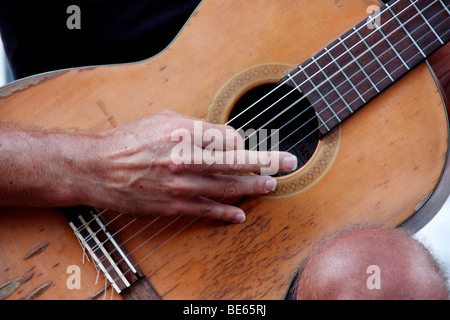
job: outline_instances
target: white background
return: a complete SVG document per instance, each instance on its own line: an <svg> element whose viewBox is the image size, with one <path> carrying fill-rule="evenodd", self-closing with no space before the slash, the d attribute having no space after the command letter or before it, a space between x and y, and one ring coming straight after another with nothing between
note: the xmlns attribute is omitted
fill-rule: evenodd
<svg viewBox="0 0 450 320"><path fill-rule="evenodd" d="M438 260L443 268L450 277L450 197L440 212L421 230L415 235L415 238L424 243L432 252ZM5 71L5 63L2 44L0 38L0 85L2 85L6 82ZM450 286L450 279L449 284Z"/></svg>

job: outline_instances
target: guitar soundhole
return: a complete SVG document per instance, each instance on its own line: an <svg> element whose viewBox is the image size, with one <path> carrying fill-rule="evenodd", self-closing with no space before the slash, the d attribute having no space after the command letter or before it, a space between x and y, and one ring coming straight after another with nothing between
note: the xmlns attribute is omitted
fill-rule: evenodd
<svg viewBox="0 0 450 320"><path fill-rule="evenodd" d="M313 155L317 147L319 140L318 122L314 110L307 99L298 91L286 85L279 86L278 84L271 83L259 86L245 93L236 103L229 116L229 124L236 129L242 129L247 149L261 151L272 150L288 151L297 156L298 160L298 165L295 171L304 166ZM278 137L272 134L273 130L278 130ZM290 173L279 173L275 176L282 176Z"/></svg>

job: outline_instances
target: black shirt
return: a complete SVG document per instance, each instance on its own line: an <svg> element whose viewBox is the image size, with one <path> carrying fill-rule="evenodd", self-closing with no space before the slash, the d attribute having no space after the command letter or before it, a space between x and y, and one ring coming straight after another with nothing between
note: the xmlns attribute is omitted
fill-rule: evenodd
<svg viewBox="0 0 450 320"><path fill-rule="evenodd" d="M139 61L151 57L165 48L176 35L200 2L199 0L92 0L68 1L64 0L52 1L10 1L0 3L0 30L8 59L15 79L43 72L67 68ZM77 5L80 10L80 29L71 29L67 27L67 21L75 12L67 10L70 5Z"/></svg>

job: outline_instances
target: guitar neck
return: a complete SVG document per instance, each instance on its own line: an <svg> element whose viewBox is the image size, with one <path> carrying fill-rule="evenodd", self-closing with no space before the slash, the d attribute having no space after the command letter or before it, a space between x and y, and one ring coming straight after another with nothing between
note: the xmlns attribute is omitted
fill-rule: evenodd
<svg viewBox="0 0 450 320"><path fill-rule="evenodd" d="M286 76L283 81L298 89L306 96L316 112L321 135L325 135L371 100L449 41L450 37L450 0L392 0L378 10L367 19L362 21Z"/></svg>

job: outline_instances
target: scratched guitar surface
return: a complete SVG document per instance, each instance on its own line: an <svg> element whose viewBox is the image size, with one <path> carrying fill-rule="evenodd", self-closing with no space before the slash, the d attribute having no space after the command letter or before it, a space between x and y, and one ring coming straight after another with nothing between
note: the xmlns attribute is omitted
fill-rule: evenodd
<svg viewBox="0 0 450 320"><path fill-rule="evenodd" d="M163 299L283 299L300 264L317 241L323 236L352 222L379 221L392 226L398 226L416 212L433 192L444 168L448 149L448 129L446 112L436 85L427 67L422 64L343 124L341 128L339 145L331 166L318 182L300 194L277 199L254 198L243 201L240 206L249 213L247 221L240 226L205 220L198 221L161 247L159 246L193 219L184 216L132 255L140 267ZM225 83L248 68L265 64L300 64L364 18L368 6L379 2L364 0L312 1L311 0L254 1L204 1L174 42L159 55L151 59L132 64L64 71L32 83L13 84L0 91L0 120L42 126L96 131L109 129L164 108L206 119L211 105ZM96 271L91 264L82 265L82 252L72 231L54 211L31 211L27 209L18 215L11 209L0 214L0 283L32 275L9 298L24 298L42 285L48 285L39 297L51 299L89 298L102 288L102 280L95 286ZM171 219L162 219L126 243L129 252L136 248L168 223ZM69 290L66 285L68 265L79 265L82 269L82 290ZM121 239L126 239L148 222L142 221L121 233ZM22 259L29 251L44 243L49 243L43 251L26 260Z"/></svg>

